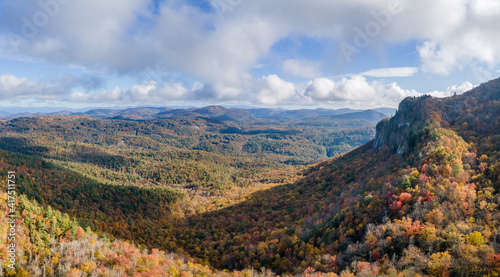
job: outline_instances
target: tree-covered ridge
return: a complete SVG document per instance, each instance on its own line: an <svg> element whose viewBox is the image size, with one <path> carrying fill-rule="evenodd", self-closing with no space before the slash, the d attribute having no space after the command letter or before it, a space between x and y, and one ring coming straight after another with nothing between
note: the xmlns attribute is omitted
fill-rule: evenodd
<svg viewBox="0 0 500 277"><path fill-rule="evenodd" d="M500 146L500 89L496 80L466 94L445 99L423 97L405 100L394 118L382 122L377 128L379 132L376 140L343 156L311 167L302 179L294 183L254 194L250 200L228 208L193 217L188 224L178 231L192 228L191 235L186 231L180 244L191 254L208 260L220 268L236 268L266 266L278 272L301 272L308 267L323 271L348 271L370 275L390 273L393 268L411 274L477 275L498 274L498 260L500 237L497 229L500 224L499 204L500 168L498 153Z"/></svg>
<svg viewBox="0 0 500 277"><path fill-rule="evenodd" d="M6 121L0 121L0 130L3 138L13 136L21 136L25 138L34 138L41 142L49 140L51 142L79 142L103 147L122 148L151 151L176 149L183 150L200 150L213 153L235 156L245 156L270 160L287 164L307 164L343 153L368 141L374 136L373 121L350 119L333 120L324 118L284 121L267 120L262 122L239 122L215 120L208 118L171 118L142 121L119 119L98 119L83 115L66 116L49 115L32 118L17 118ZM35 152L43 149L33 149L30 141L30 148L17 148L14 150Z"/></svg>

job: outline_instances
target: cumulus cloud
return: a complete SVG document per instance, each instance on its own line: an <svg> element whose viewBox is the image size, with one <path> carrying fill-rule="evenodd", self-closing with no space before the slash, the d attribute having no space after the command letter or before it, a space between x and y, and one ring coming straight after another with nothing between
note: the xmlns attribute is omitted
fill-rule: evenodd
<svg viewBox="0 0 500 277"><path fill-rule="evenodd" d="M75 76L67 74L63 76L53 76L48 82L37 80L30 80L25 77L20 77L9 74L0 75L0 95L3 100L37 99L42 100L53 100L66 98L75 88L83 88L88 92L104 87L106 82L103 78L87 74L80 76ZM104 94L108 94L103 91L96 94L92 94L80 92L71 93L70 99L86 101L92 99L96 100L100 99L106 101L118 100L120 98L113 98L112 95L116 95L116 90L106 98Z"/></svg>
<svg viewBox="0 0 500 277"><path fill-rule="evenodd" d="M59 99L66 103L73 104L91 103L96 104L147 105L159 105L168 106L172 104L190 104L197 103L201 105L214 104L240 104L274 106L301 106L305 105L314 106L359 107L388 106L396 107L400 101L409 96L420 96L426 94L436 97L445 97L463 93L472 89L473 85L468 82L458 85L448 87L445 91L434 91L423 93L410 89L404 89L396 83L385 83L378 81L368 81L365 76L357 75L336 80L329 78L317 78L304 84L289 82L273 74L251 80L249 90L243 90L222 85L213 85L196 82L189 89L180 83L166 82L160 84L153 80L133 85L128 88L115 87L109 90L102 90L95 92L85 92L73 87L72 91L64 91L55 89L55 84L48 86L44 83L10 75L0 75L0 95L5 100L13 102L24 99L38 99L39 101Z"/></svg>
<svg viewBox="0 0 500 277"><path fill-rule="evenodd" d="M435 91L429 92L426 94L428 94L435 97L448 97L457 94L457 95L462 94L474 88L474 86L469 82L465 82L459 86L455 85L450 87L448 87L446 91Z"/></svg>
<svg viewBox="0 0 500 277"><path fill-rule="evenodd" d="M326 78L319 78L309 83L305 93L305 95L310 97L315 100L340 101L345 101L361 99L363 98L370 99L374 97L376 92L374 88L368 83L364 77L357 75L350 78L351 79L343 78L339 82Z"/></svg>
<svg viewBox="0 0 500 277"><path fill-rule="evenodd" d="M401 67L399 68L383 68L370 70L362 73L360 75L371 77L385 78L386 77L408 77L412 76L418 72L418 68L414 67Z"/></svg>
<svg viewBox="0 0 500 277"><path fill-rule="evenodd" d="M3 99L8 100L31 98L48 99L52 99L64 93L56 86L49 86L45 83L37 80L37 81L28 80L27 78L14 76L14 75L7 74L5 75L0 75L0 95Z"/></svg>
<svg viewBox="0 0 500 277"><path fill-rule="evenodd" d="M127 94L133 102L138 103L154 103L161 104L161 101L176 100L185 98L186 94L188 90L181 84L177 83L164 83L163 85L159 85L154 81L149 81L139 85L133 85L127 92ZM157 102L160 101L160 103Z"/></svg>
<svg viewBox="0 0 500 277"><path fill-rule="evenodd" d="M326 78L319 78L314 80L309 83L305 90L304 95L308 97L314 102L318 103L325 101L332 103L338 102L351 103L355 103L360 105L367 104L374 106L396 106L400 101L409 96L420 96L427 94L436 97L447 97L467 92L475 87L469 82L465 82L460 85L449 86L446 91L434 91L422 93L412 89L403 89L396 83L383 84L377 81L370 82L364 77L359 75L355 75L349 78L343 78L337 81Z"/></svg>
<svg viewBox="0 0 500 277"><path fill-rule="evenodd" d="M89 103L98 102L109 102L118 103L123 101L123 93L119 87L116 87L110 91L104 90L97 93L92 93L74 92L69 95L68 100L76 102L91 102Z"/></svg>
<svg viewBox="0 0 500 277"><path fill-rule="evenodd" d="M500 42L499 29L494 27L500 25L500 11L498 1L483 0L455 1L446 1L442 0L443 4L450 4L448 12L449 20L442 26L435 24L438 29L433 31L431 27L426 24L427 30L421 30L420 37L424 42L417 47L422 63L422 70L426 72L446 75L457 69L463 69L472 65L479 64L489 69L499 62L500 58L500 51L498 47ZM423 15L425 12L419 10L419 15ZM435 23L439 23L436 19L430 19ZM443 10L440 10L442 15L444 12L444 5ZM448 18L448 16L441 16L444 18Z"/></svg>
<svg viewBox="0 0 500 277"><path fill-rule="evenodd" d="M280 78L276 75L268 75L270 76L263 77L257 80L256 84L258 93L257 94L257 99L260 104L273 105L282 104L294 101L289 101L297 98L297 94L296 85L290 82L285 81Z"/></svg>
<svg viewBox="0 0 500 277"><path fill-rule="evenodd" d="M40 85L32 81L30 81L25 78L19 78L15 76L11 75L0 75L0 92L4 97L15 96L30 94L40 94L41 89Z"/></svg>
<svg viewBox="0 0 500 277"><path fill-rule="evenodd" d="M376 82L368 82L364 76L356 75L349 78L343 78L337 81L327 78L319 78L310 82L306 88L304 95L308 97L315 102L331 102L358 103L366 105L381 105L394 106L407 96L415 96L420 94L413 90L404 90L395 83L388 84L384 84Z"/></svg>

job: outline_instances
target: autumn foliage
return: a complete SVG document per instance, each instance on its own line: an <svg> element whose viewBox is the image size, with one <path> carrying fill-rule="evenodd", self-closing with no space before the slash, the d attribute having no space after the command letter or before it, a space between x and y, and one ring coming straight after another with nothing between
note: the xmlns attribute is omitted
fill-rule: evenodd
<svg viewBox="0 0 500 277"><path fill-rule="evenodd" d="M462 95L439 99L428 96L404 99L394 117L378 123L376 139L344 155L302 168L295 168L279 163L267 163L253 157L230 157L212 153L161 149L156 152L134 148L128 150L66 141L47 142L43 137L33 137L21 148L0 150L0 163L5 177L7 167L16 169L23 184L18 190L26 195L23 202L38 201L40 205L22 210L26 244L22 250L40 258L27 258L22 270L33 272L30 266L33 261L69 275L117 272L133 276L199 276L211 274L241 276L252 274L318 276L325 275L358 276L495 276L499 275L500 219L500 80L494 80ZM69 162L57 159L62 154Z"/></svg>

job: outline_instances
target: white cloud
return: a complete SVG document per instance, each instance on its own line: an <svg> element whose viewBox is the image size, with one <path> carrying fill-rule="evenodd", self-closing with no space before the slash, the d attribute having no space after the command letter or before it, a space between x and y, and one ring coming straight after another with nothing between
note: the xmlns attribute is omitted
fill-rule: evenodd
<svg viewBox="0 0 500 277"><path fill-rule="evenodd" d="M28 80L27 78L14 76L14 75L7 74L5 75L0 75L0 96L5 100L9 100L31 98L33 97L41 99L50 99L58 96L63 93L59 88L52 86L47 86L44 82Z"/></svg>
<svg viewBox="0 0 500 277"><path fill-rule="evenodd" d="M297 97L296 85L292 83L283 80L276 75L268 75L270 76L263 77L257 80L257 99L259 103L269 105L284 104Z"/></svg>
<svg viewBox="0 0 500 277"><path fill-rule="evenodd" d="M211 87L213 88L212 97L218 100L235 100L240 99L242 95L243 97L243 93L242 89L228 86L222 83L217 83ZM197 91L198 95L199 95L200 91Z"/></svg>
<svg viewBox="0 0 500 277"><path fill-rule="evenodd" d="M471 6L472 12L475 14L483 16L492 17L497 16L500 12L500 2L496 0L475 0L477 1L472 1Z"/></svg>
<svg viewBox="0 0 500 277"><path fill-rule="evenodd" d="M143 83L133 85L125 91L122 91L118 86L111 90L105 90L95 93L86 93L78 91L70 94L67 100L71 102L87 102L91 103L106 102L113 102L117 104L138 104L142 105L146 104L167 105L171 102L182 100L188 100L191 95L187 95L191 92L179 83L165 83L159 86L156 81L151 80Z"/></svg>
<svg viewBox="0 0 500 277"><path fill-rule="evenodd" d="M303 60L289 59L284 61L281 67L284 73L290 74L294 76L308 78L313 78L317 77L321 75L321 73L319 69L320 63Z"/></svg>
<svg viewBox="0 0 500 277"><path fill-rule="evenodd" d="M419 36L424 42L417 47L422 63L422 70L426 72L447 75L458 69L462 70L470 66L476 66L478 64L485 68L490 69L500 61L500 50L498 46L500 42L500 32L497 27L500 23L500 12L498 1L481 0L457 1L447 1L441 0L442 3L451 6L439 10L441 17L448 18L444 14L451 15L452 20L443 26L437 24L433 24L440 32L432 31L432 27L427 25L433 22L438 24L437 19L438 14L435 15L435 19L426 20L426 30L421 30ZM419 11L420 16L424 15L425 11Z"/></svg>
<svg viewBox="0 0 500 277"><path fill-rule="evenodd" d="M435 97L447 97L452 96L455 94L459 95L464 93L474 88L474 86L469 82L465 82L459 86L455 85L450 87L448 87L446 91L433 91L425 94L428 94Z"/></svg>
<svg viewBox="0 0 500 277"><path fill-rule="evenodd" d="M125 105L141 105L150 104L154 105L187 104L197 103L201 105L216 104L235 104L285 106L319 106L358 107L389 106L396 107L400 101L409 96L420 96L425 94L413 90L403 89L396 83L383 83L379 81L368 81L364 76L356 75L346 78L335 80L328 78L317 78L305 84L300 84L287 81L274 74L253 79L249 82L251 88L247 91L222 85L211 85L197 82L189 89L179 83L167 82L160 84L153 80L133 85L129 88L124 90L118 87L108 90L103 90L96 92L84 92L80 91L64 92L54 89L55 85L47 86L43 83L10 75L0 75L0 96L6 101L14 102L25 99L41 102L50 99L62 99L62 102L78 105L85 103L109 103ZM448 87L446 91L434 91L425 93L435 97L445 97L463 93L473 88L472 83L466 82L460 85ZM70 77L61 79L66 82L73 84ZM61 86L72 87L66 84Z"/></svg>
<svg viewBox="0 0 500 277"><path fill-rule="evenodd" d="M69 95L68 100L76 102L112 102L116 103L124 101L123 100L123 93L119 87L116 87L110 91L106 91L106 90L91 94L91 93L74 92Z"/></svg>
<svg viewBox="0 0 500 277"><path fill-rule="evenodd" d="M395 106L406 97L411 96L420 96L427 94L436 97L447 97L464 93L475 87L469 82L465 82L460 85L449 86L446 91L434 91L426 93L420 93L413 89L407 90L402 88L396 83L383 84L377 81L369 82L363 76L355 75L350 78L343 78L339 81L335 81L327 78L322 78L316 79L308 84L304 94L313 101L319 103L322 101L332 102L356 103L363 106L385 106Z"/></svg>
<svg viewBox="0 0 500 277"><path fill-rule="evenodd" d="M408 96L416 96L421 94L413 90L404 90L395 83L388 84L384 84L377 82L367 82L365 77L359 75L355 75L350 78L343 78L338 81L326 78L319 78L309 83L305 91L304 95L308 97L313 101L319 103L324 101L332 103L336 102L355 103L365 106L370 105L376 105L395 106L403 99Z"/></svg>
<svg viewBox="0 0 500 277"><path fill-rule="evenodd" d="M6 94L15 90L20 87L34 87L36 83L27 80L26 78L19 78L15 76L11 75L1 75L0 78L0 85L1 91L5 94Z"/></svg>
<svg viewBox="0 0 500 277"><path fill-rule="evenodd" d="M76 77L68 74L61 76L53 75L49 82L37 80L30 80L25 77L20 77L9 74L0 75L0 99L10 101L17 101L21 99L42 100L60 100L68 97L71 92L74 88L82 88L88 91L92 91L104 87L106 81L98 76L88 75L84 75ZM112 96L118 94L114 89L112 94L108 93L107 97L104 96L105 92L101 92L94 94L82 93L74 92L69 98L84 100L101 99L104 101L112 101L120 99ZM95 95L91 97L88 95Z"/></svg>
<svg viewBox="0 0 500 277"><path fill-rule="evenodd" d="M134 103L147 103L154 104L152 103L160 104L165 101L170 101L175 100L184 99L188 91L182 84L176 83L166 83L160 86L154 81L149 81L139 85L133 85L127 92L127 94Z"/></svg>
<svg viewBox="0 0 500 277"><path fill-rule="evenodd" d="M418 72L418 68L414 67L401 67L399 68L382 68L370 70L362 73L360 75L371 77L383 78L390 77L410 77L417 73Z"/></svg>
<svg viewBox="0 0 500 277"><path fill-rule="evenodd" d="M374 98L376 92L374 88L368 83L364 77L358 75L354 75L350 79L344 78L337 82L327 78L319 78L309 83L305 95L310 97L315 100L340 101L345 101L363 99L369 99Z"/></svg>

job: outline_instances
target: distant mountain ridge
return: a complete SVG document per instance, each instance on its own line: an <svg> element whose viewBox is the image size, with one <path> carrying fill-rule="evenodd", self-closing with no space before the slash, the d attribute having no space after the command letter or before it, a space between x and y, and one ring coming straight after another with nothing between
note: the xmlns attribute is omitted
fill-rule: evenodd
<svg viewBox="0 0 500 277"><path fill-rule="evenodd" d="M6 112L0 112L0 119L8 119L22 117L37 117L43 115L87 115L97 118L108 118L138 120L149 120L165 118L194 118L198 117L207 118L211 118L223 121L255 121L260 119L273 120L301 120L322 117L329 117L333 119L352 119L365 120L377 122L383 118L392 116L396 110L391 108L379 108L368 110L357 110L345 108L336 110L323 108L311 109L286 110L266 108L243 109L235 108L228 108L221 106L209 106L201 108L187 108L149 107L142 107L122 109L93 109L83 112L79 112L63 111L47 113L32 113L28 112L11 114Z"/></svg>
<svg viewBox="0 0 500 277"><path fill-rule="evenodd" d="M388 117L388 115L383 113L372 110L367 110L365 111L355 112L343 114L327 116L330 118L335 119L362 119L370 121L380 121L380 120Z"/></svg>

